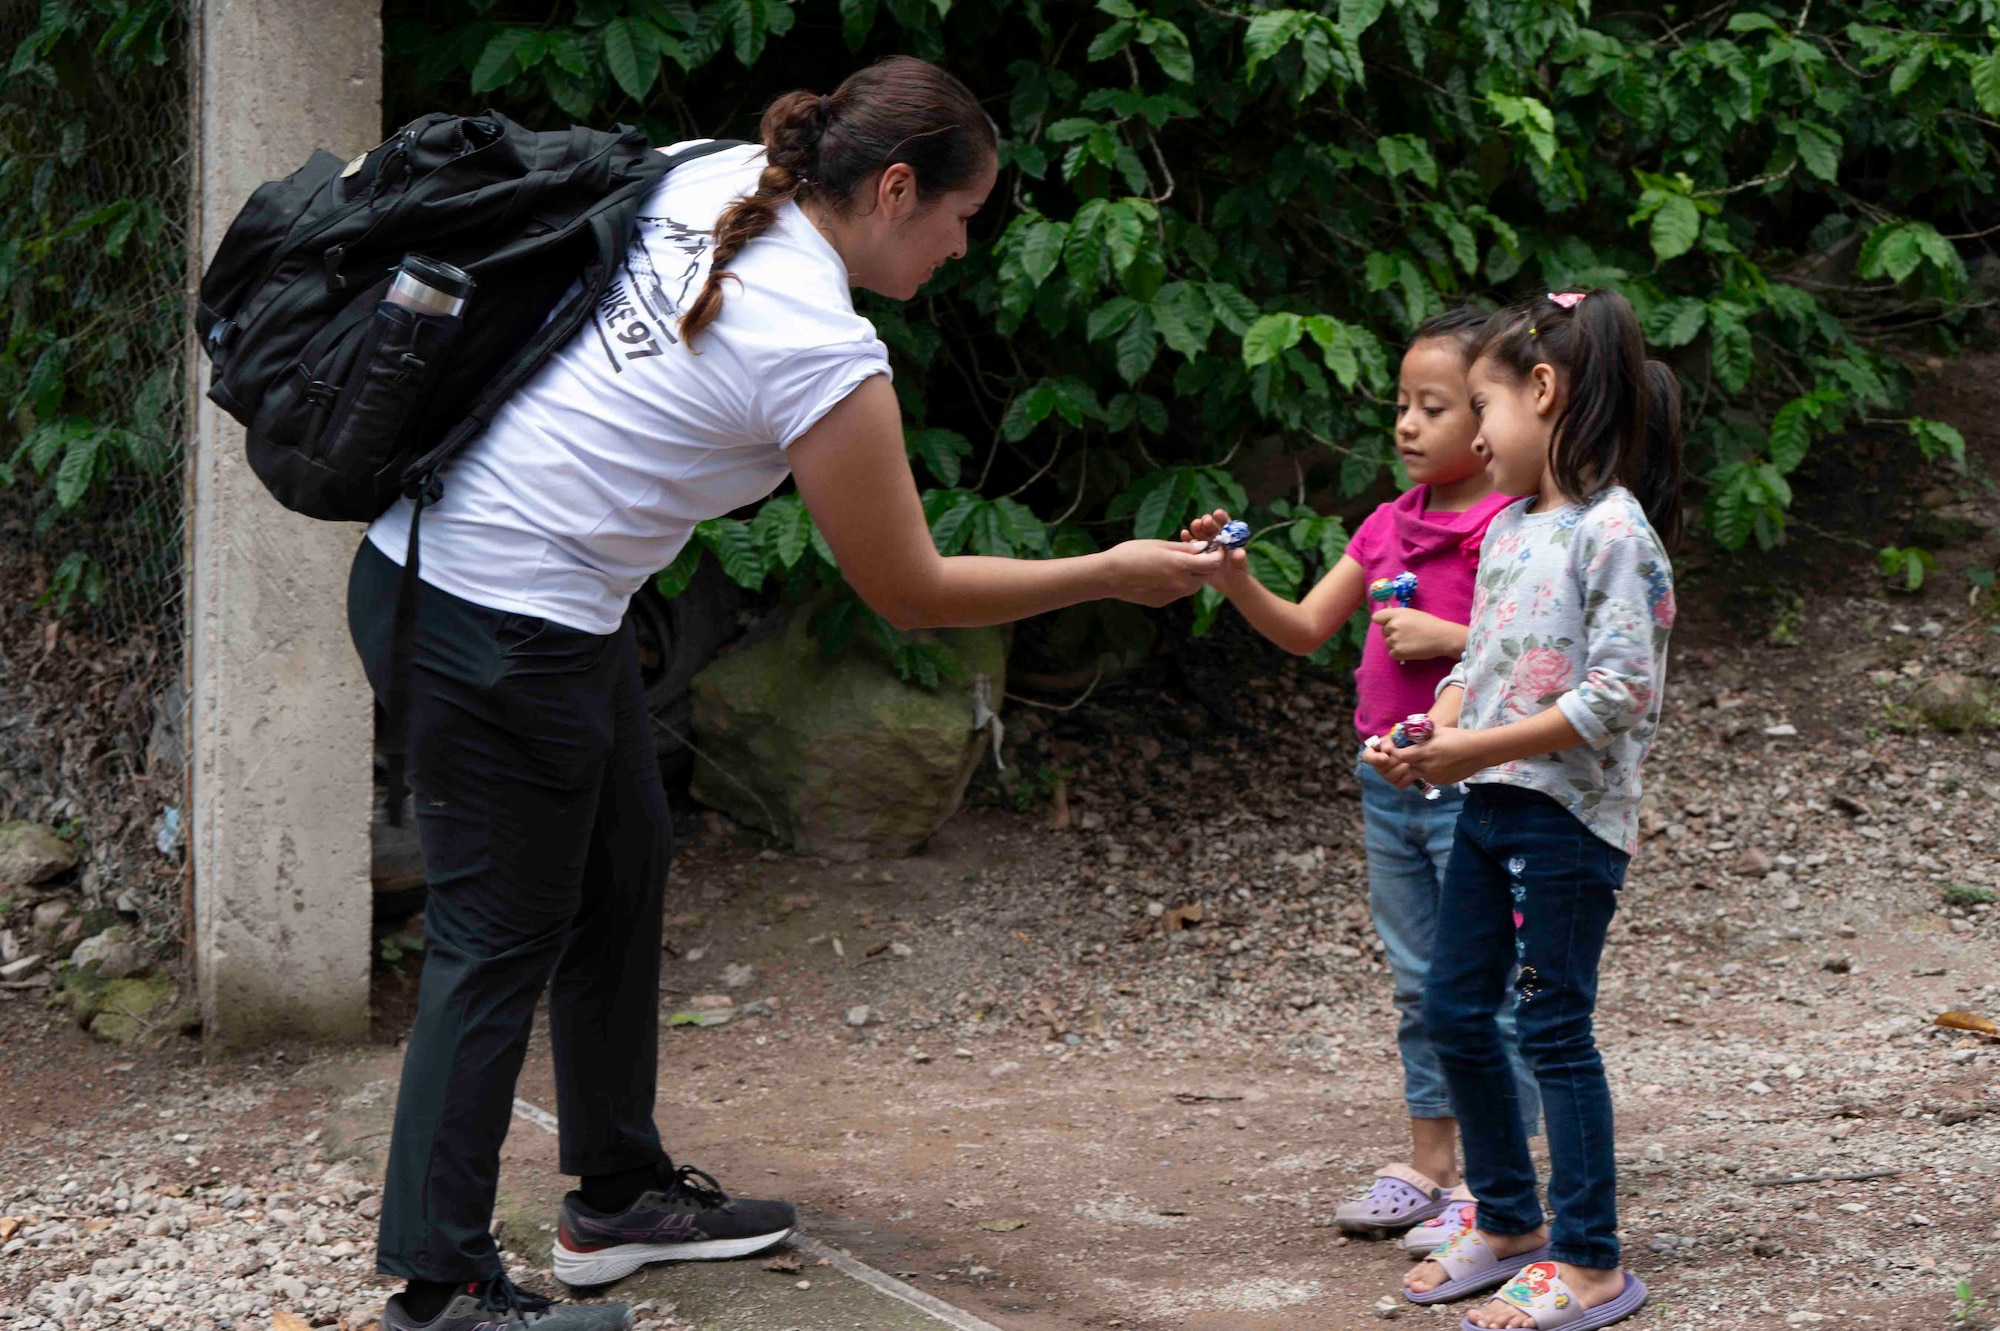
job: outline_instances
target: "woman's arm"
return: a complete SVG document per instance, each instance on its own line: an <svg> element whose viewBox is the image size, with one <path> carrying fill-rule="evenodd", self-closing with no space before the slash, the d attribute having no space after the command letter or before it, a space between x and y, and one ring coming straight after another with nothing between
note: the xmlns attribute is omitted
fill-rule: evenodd
<svg viewBox="0 0 2000 1331"><path fill-rule="evenodd" d="M839 562L843 574L865 603L899 629L986 625L1012 621L1088 600L1111 596L1157 607L1190 594L1220 567L1221 552L1196 556L1184 545L1161 541L1132 541L1092 555L1045 560L939 555L933 542L904 449L899 405L886 376L868 378L788 448L788 459L802 499Z"/></svg>

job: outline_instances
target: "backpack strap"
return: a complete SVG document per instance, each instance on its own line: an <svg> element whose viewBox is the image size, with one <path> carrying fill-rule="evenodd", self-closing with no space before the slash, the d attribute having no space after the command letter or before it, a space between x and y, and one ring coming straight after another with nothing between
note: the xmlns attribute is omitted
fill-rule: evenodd
<svg viewBox="0 0 2000 1331"><path fill-rule="evenodd" d="M402 492L413 501L413 510L393 621L384 746L389 821L400 828L408 772L410 672L413 658L417 605L420 594L420 528L423 509L442 498L441 469L482 431L501 404L541 369L550 357L576 333L607 291L629 238L614 219L614 209L606 207L591 215L591 227L597 251L596 272L586 271L586 279L576 298L557 311L440 443L413 462L402 476ZM667 172L688 161L744 145L746 141L717 139L668 155ZM631 187L651 189L658 177Z"/></svg>

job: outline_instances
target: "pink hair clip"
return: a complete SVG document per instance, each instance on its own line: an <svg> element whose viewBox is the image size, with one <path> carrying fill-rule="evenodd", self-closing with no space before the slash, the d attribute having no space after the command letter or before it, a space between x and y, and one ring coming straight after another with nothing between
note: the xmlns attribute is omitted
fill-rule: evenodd
<svg viewBox="0 0 2000 1331"><path fill-rule="evenodd" d="M1584 300L1586 293L1574 292L1566 292L1556 293L1552 292L1547 295L1548 300L1565 309L1572 309Z"/></svg>

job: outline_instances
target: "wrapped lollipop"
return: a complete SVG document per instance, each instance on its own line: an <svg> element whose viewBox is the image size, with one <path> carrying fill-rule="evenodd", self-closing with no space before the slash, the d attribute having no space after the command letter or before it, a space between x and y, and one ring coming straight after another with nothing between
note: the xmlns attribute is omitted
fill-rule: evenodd
<svg viewBox="0 0 2000 1331"><path fill-rule="evenodd" d="M1239 520L1232 520L1224 525L1218 534L1207 542L1198 553L1207 553L1216 549L1238 549L1249 542L1251 534L1248 524Z"/></svg>
<svg viewBox="0 0 2000 1331"><path fill-rule="evenodd" d="M1403 571L1391 578L1376 579L1370 585L1368 591L1370 601L1382 608L1392 605L1398 608L1408 608L1412 605L1418 584L1417 575L1408 571Z"/></svg>
<svg viewBox="0 0 2000 1331"><path fill-rule="evenodd" d="M1388 737L1394 748L1404 748L1427 741L1435 734L1435 725L1426 714L1412 714L1393 726ZM1417 783L1426 800L1436 800L1441 794L1438 788L1418 778ZM1368 743L1371 748L1379 748L1380 737L1371 737Z"/></svg>

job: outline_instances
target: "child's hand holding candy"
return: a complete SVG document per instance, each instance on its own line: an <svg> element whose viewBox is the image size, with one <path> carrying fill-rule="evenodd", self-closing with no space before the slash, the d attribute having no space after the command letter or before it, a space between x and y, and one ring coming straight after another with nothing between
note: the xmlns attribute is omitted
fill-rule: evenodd
<svg viewBox="0 0 2000 1331"><path fill-rule="evenodd" d="M1218 509L1211 514L1198 515L1181 534L1182 541L1201 545L1205 549L1221 548L1225 556L1219 571L1209 581L1226 593L1235 583L1248 578L1246 546L1250 535L1247 525L1239 521L1232 521L1226 511Z"/></svg>
<svg viewBox="0 0 2000 1331"><path fill-rule="evenodd" d="M1400 749L1385 739L1369 746L1362 756L1394 785L1401 789L1420 781L1435 786L1449 786L1462 782L1493 764L1482 747L1481 733L1443 725L1435 727L1430 738Z"/></svg>
<svg viewBox="0 0 2000 1331"><path fill-rule="evenodd" d="M1466 628L1421 611L1408 608L1376 609L1370 620L1380 627L1385 648L1395 661L1404 662L1459 656L1464 652Z"/></svg>

